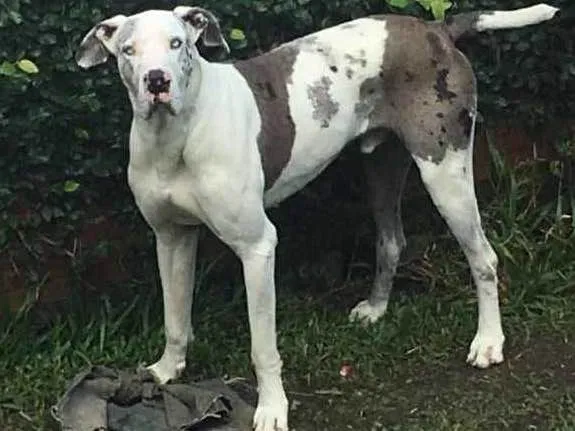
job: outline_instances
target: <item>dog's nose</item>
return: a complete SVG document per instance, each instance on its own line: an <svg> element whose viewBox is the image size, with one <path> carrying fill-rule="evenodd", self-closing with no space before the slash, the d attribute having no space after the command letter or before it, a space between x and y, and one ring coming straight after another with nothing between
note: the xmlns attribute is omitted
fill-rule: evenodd
<svg viewBox="0 0 575 431"><path fill-rule="evenodd" d="M169 92L170 80L165 71L158 69L152 69L144 76L144 81L147 86L148 91L153 94L156 95Z"/></svg>

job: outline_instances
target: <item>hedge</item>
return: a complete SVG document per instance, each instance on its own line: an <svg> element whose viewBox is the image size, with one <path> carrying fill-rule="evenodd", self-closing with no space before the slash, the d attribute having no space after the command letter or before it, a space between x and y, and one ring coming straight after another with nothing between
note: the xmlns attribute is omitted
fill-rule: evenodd
<svg viewBox="0 0 575 431"><path fill-rule="evenodd" d="M129 102L112 63L92 71L80 71L73 61L73 55L83 35L98 21L116 13L127 14L152 7L171 8L180 2L160 1L63 0L58 2L33 2L29 0L3 0L0 4L0 59L13 62L26 57L40 67L37 75L15 77L3 76L0 70L0 251L18 232L57 229L73 233L78 220L100 213L135 212L126 184L127 139L130 117ZM538 124L552 118L572 118L575 110L575 63L574 50L575 34L572 23L560 21L554 23L478 37L463 44L463 48L472 60L478 76L481 97L480 109L487 119L507 116L532 124ZM424 14L417 6L395 11L382 0L238 0L226 1L206 0L200 5L213 11L220 19L227 36L235 29L232 45L232 58L245 58L282 42L327 26L372 13L393 12ZM526 0L461 0L450 13L467 10L521 7L534 3ZM554 5L567 7L571 0L555 0Z"/></svg>

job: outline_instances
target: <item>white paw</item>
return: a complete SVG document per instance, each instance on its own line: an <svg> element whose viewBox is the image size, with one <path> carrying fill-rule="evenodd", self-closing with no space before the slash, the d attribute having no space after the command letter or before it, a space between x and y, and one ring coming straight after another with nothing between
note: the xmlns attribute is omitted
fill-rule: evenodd
<svg viewBox="0 0 575 431"><path fill-rule="evenodd" d="M349 317L351 321L359 321L365 323L374 323L382 317L385 313L388 305L387 301L383 301L379 303L374 305L370 304L368 300L363 300L356 305L352 310Z"/></svg>
<svg viewBox="0 0 575 431"><path fill-rule="evenodd" d="M169 381L177 379L181 374L185 368L185 361L177 363L171 361L167 361L162 358L161 360L147 367L147 369L153 376L157 383L161 384L165 384Z"/></svg>
<svg viewBox="0 0 575 431"><path fill-rule="evenodd" d="M490 365L502 363L504 359L503 354L503 346L505 338L502 332L491 334L483 334L477 333L471 344L469 354L466 361L473 366L479 368L488 368Z"/></svg>
<svg viewBox="0 0 575 431"><path fill-rule="evenodd" d="M258 405L258 406L254 415L254 421L253 426L255 431L288 431L288 422L287 418L288 410L287 402L283 403L279 403L272 405Z"/></svg>

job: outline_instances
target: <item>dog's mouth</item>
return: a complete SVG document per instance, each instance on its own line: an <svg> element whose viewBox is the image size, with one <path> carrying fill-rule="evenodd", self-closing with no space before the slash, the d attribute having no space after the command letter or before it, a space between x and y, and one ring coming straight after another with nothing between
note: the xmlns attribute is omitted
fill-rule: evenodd
<svg viewBox="0 0 575 431"><path fill-rule="evenodd" d="M173 98L171 92L160 92L156 94L147 91L145 94L145 98L149 105L149 108L147 117L149 118L155 112L159 110L164 109L170 114L174 116L176 115L175 110L172 104Z"/></svg>
<svg viewBox="0 0 575 431"><path fill-rule="evenodd" d="M164 104L166 105L171 104L172 98L172 97L171 93L166 91L157 93L152 93L148 91L147 91L145 95L146 99L150 104L155 105Z"/></svg>

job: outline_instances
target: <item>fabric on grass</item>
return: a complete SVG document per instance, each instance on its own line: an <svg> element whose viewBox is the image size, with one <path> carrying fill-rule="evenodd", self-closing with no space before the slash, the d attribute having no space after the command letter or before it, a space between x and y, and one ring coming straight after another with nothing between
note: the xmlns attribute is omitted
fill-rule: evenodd
<svg viewBox="0 0 575 431"><path fill-rule="evenodd" d="M52 415L64 431L158 431L171 430L218 431L238 431L251 430L255 400L257 396L255 389L246 383L238 382L227 384L220 379L216 379L190 383L171 383L162 385L156 384L150 373L145 370L130 371L118 370L101 366L95 366L78 374L71 382L64 395L52 409Z"/></svg>

